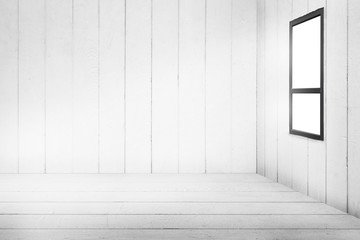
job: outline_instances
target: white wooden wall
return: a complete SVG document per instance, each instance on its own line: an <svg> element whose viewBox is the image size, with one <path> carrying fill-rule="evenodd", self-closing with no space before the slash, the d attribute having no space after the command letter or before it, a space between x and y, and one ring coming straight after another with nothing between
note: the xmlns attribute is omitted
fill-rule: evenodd
<svg viewBox="0 0 360 240"><path fill-rule="evenodd" d="M359 46L360 36L360 18L359 14L360 8L360 2L355 0L348 0L348 55L348 120L349 118L348 127L348 208L350 213L360 218L360 193L359 189L360 177L359 171L360 167L360 94L360 50Z"/></svg>
<svg viewBox="0 0 360 240"><path fill-rule="evenodd" d="M359 173L360 163L359 157L360 133L359 129L360 115L359 79L360 75L360 54L358 44L360 40L359 27L359 18L360 2L353 0L346 1L330 0L258 0L257 83L257 171L262 174L274 180L289 186L312 197L360 217ZM288 134L288 95L289 21L325 6L325 141L317 141Z"/></svg>
<svg viewBox="0 0 360 240"><path fill-rule="evenodd" d="M125 173L137 172L152 173L256 172L256 0L33 0L0 0L0 173Z"/></svg>

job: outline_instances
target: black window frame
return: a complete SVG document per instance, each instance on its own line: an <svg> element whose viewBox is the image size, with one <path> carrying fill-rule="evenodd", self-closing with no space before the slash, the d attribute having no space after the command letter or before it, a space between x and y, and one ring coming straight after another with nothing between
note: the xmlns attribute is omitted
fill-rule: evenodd
<svg viewBox="0 0 360 240"><path fill-rule="evenodd" d="M289 34L290 43L289 56L290 60L289 69L289 130L290 134L297 135L317 140L324 140L324 8L321 8L314 11L296 19L292 20L289 25ZM295 26L315 18L320 17L321 26L320 27L320 67L320 88L292 88L292 57L293 27ZM320 94L320 135L316 134L293 129L293 116L293 94Z"/></svg>

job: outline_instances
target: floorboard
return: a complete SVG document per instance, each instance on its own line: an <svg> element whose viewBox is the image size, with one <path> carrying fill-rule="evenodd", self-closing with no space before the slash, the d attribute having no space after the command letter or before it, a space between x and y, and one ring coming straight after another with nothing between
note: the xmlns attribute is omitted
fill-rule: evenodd
<svg viewBox="0 0 360 240"><path fill-rule="evenodd" d="M62 174L36 175L37 174L15 175L0 175L0 239L35 240L47 239L58 240L85 239L89 240L112 239L297 239L360 239L360 220L345 213L255 174L181 174L177 175L161 174L148 175L140 174L121 175L111 174L98 175L94 174L80 174L76 175Z"/></svg>

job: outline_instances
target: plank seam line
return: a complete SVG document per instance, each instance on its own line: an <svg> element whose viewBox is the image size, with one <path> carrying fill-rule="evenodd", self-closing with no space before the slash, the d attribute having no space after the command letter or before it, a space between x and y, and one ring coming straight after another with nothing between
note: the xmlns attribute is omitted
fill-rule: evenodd
<svg viewBox="0 0 360 240"><path fill-rule="evenodd" d="M98 30L98 40L97 62L98 67L97 72L98 82L97 87L98 87L97 91L98 95L97 97L98 111L98 121L97 126L98 134L97 145L98 149L97 150L98 154L97 158L98 158L97 166L98 170L97 172L100 173L100 166L101 168L100 161L100 137L101 133L100 135L101 122L100 124L101 119L100 112L101 108L100 103L101 99L100 92L100 79L101 75L100 64L100 57L101 59L100 52L100 44L101 46L100 39L100 26L101 22L100 15L100 0L98 0L97 6Z"/></svg>
<svg viewBox="0 0 360 240"><path fill-rule="evenodd" d="M118 200L120 201L113 200L115 201L0 201L0 205L2 203L299 203L303 204L312 203L319 203L321 202L309 201L190 201L192 200L186 201L187 200L181 201L182 200L174 201L124 201Z"/></svg>
<svg viewBox="0 0 360 240"><path fill-rule="evenodd" d="M153 126L153 0L151 0L151 24L150 22L151 28L151 40L150 45L151 43L150 64L151 68L150 79L150 172L152 175L153 171Z"/></svg>
<svg viewBox="0 0 360 240"><path fill-rule="evenodd" d="M276 81L276 96L277 94L276 101L276 149L276 182L279 182L279 73L278 73ZM277 31L276 38L276 52L278 55L279 51L279 7L279 3L280 2L276 1L276 33ZM276 67L279 71L279 56L277 56L276 59Z"/></svg>
<svg viewBox="0 0 360 240"><path fill-rule="evenodd" d="M230 150L229 148L230 154L230 166L232 170L233 168L233 130L232 132L233 126L233 0L230 0Z"/></svg>
<svg viewBox="0 0 360 240"><path fill-rule="evenodd" d="M347 41L346 45L347 45L346 49L347 61L346 66L347 64L346 75L346 102L347 110L346 117L347 121L346 128L346 195L347 193L346 200L346 212L349 212L349 161L349 0L346 1L347 7L347 21L346 19L347 23L346 22L347 27L346 32L347 30Z"/></svg>
<svg viewBox="0 0 360 240"><path fill-rule="evenodd" d="M43 91L44 95L44 104L43 108L44 112L44 119L43 117L44 123L44 129L43 127L44 133L44 140L43 144L44 148L44 168L43 170L46 175L47 171L47 146L46 142L47 136L47 110L46 112L47 106L47 77L47 69L46 71L47 65L47 60L46 62L47 54L47 23L46 19L47 11L47 7L46 0L44 0L44 18L43 16L44 24L43 29L44 33L44 37L43 41L44 47L43 51L44 65L43 78L44 76L44 87Z"/></svg>
<svg viewBox="0 0 360 240"><path fill-rule="evenodd" d="M145 193L143 194L150 193L225 193L223 194L229 193L233 193L231 194L238 193L284 193L282 192L289 193L298 193L295 191L290 190L288 191L190 191L192 190L186 191L179 190L177 191L165 191L167 190L161 191L128 191L124 190L124 191L120 190L116 191L90 191L92 190L86 191L80 191L74 190L76 191L0 191L0 193Z"/></svg>
<svg viewBox="0 0 360 240"><path fill-rule="evenodd" d="M71 99L71 148L71 174L73 174L74 170L74 68L75 70L74 63L75 65L74 56L75 49L74 24L74 0L72 0L71 5L71 54Z"/></svg>
<svg viewBox="0 0 360 240"><path fill-rule="evenodd" d="M266 40L267 39L266 36L267 36L266 31L267 24L266 23L266 4L265 0L263 0L264 10L264 15L263 19L264 23L263 22L264 28L264 44L263 48L264 50L263 57L264 61L263 76L263 82L264 82L263 86L264 90L263 105L264 127L263 136L263 161L263 176L265 176L265 178L267 174L266 161L267 163L266 152L266 121L266 97L267 93L266 95L266 59L267 54L266 45L267 47Z"/></svg>
<svg viewBox="0 0 360 240"><path fill-rule="evenodd" d="M259 228L253 227L255 228L248 228L232 227L234 228L226 227L222 228L210 227L188 228L186 227L182 228L178 227L178 228L174 227L162 228L127 228L106 227L102 228L82 228L78 227L80 228L0 228L0 230L56 230L88 230L86 231L93 230L104 230L102 231L108 230L106 231L115 230L131 230L135 231L142 230L168 230L166 231L175 230L251 230L267 231L280 230L286 231L291 230L297 230L295 231L307 230L311 231L318 230L326 231L337 230L350 230L359 231L360 229L360 228L348 228L330 227L318 228L320 227L308 228L278 228L280 227Z"/></svg>
<svg viewBox="0 0 360 240"><path fill-rule="evenodd" d="M126 104L126 90L127 70L127 0L124 0L124 93L124 127L123 125L124 131L124 161L123 165L124 169L124 175L126 172L126 109L127 111Z"/></svg>
<svg viewBox="0 0 360 240"><path fill-rule="evenodd" d="M17 0L17 174L21 173L20 172L20 0Z"/></svg>
<svg viewBox="0 0 360 240"><path fill-rule="evenodd" d="M180 171L180 0L178 0L177 3L178 13L177 11L178 16L177 21L178 19L177 26L177 172L179 175Z"/></svg>
<svg viewBox="0 0 360 240"><path fill-rule="evenodd" d="M207 113L207 103L206 105L207 99L207 93L206 95L207 90L206 85L207 87L207 0L204 0L204 6L205 12L204 17L205 15L204 24L204 50L204 151L204 172L206 175L207 171L207 138L207 133L206 135L207 129L207 123L206 119Z"/></svg>
<svg viewBox="0 0 360 240"><path fill-rule="evenodd" d="M288 213L290 214L284 213L285 214L279 213L267 214L245 213L234 213L230 214L226 213L184 213L185 214L179 213L88 213L90 214L84 213L1 213L0 216L350 216L345 213L334 214L324 213L318 213L304 214Z"/></svg>

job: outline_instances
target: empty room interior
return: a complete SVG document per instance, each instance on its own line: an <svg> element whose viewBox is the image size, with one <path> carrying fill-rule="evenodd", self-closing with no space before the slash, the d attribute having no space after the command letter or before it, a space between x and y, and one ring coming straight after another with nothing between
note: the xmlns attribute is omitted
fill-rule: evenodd
<svg viewBox="0 0 360 240"><path fill-rule="evenodd" d="M0 0L0 240L33 240L206 239L235 239L360 240L360 1L356 0Z"/></svg>

